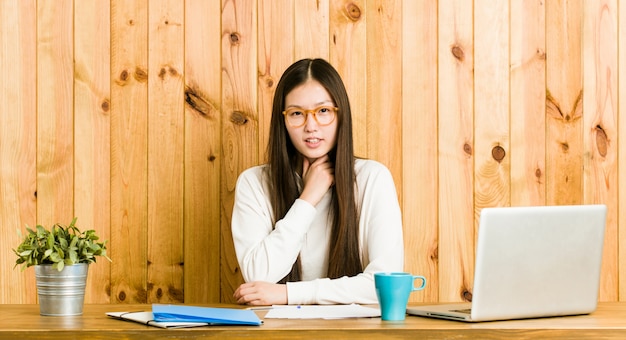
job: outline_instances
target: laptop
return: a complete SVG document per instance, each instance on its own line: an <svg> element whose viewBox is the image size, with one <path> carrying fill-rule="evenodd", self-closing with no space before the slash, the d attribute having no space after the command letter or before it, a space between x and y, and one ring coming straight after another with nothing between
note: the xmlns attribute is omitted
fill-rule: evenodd
<svg viewBox="0 0 626 340"><path fill-rule="evenodd" d="M485 208L481 210L479 225L475 262L472 302L466 303L411 306L407 308L407 314L471 322L518 319L587 314L596 310L598 298L606 216L606 205L571 205L565 206L514 207Z"/></svg>

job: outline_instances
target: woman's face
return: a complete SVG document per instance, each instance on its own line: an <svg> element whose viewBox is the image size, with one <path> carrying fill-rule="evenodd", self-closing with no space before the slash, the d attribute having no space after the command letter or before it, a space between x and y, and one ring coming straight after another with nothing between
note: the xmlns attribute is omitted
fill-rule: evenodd
<svg viewBox="0 0 626 340"><path fill-rule="evenodd" d="M303 157L308 158L311 163L320 157L324 156L335 146L338 123L338 116L328 125L321 125L313 118L312 114L306 114L306 122L301 127L293 127L285 120L288 133L291 140L295 147ZM304 110L313 110L321 106L325 106L334 107L335 105L330 95L324 87L317 81L311 79L296 87L285 96L285 110L292 108L298 108Z"/></svg>

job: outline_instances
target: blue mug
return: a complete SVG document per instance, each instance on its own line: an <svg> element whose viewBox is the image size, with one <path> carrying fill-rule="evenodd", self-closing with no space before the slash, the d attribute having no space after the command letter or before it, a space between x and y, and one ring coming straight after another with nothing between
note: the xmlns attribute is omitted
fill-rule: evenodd
<svg viewBox="0 0 626 340"><path fill-rule="evenodd" d="M381 311L381 319L387 321L400 321L405 319L407 305L409 297L412 292L424 289L426 285L426 278L423 276L414 275L404 272L382 272L374 274L375 287ZM418 278L422 281L420 286L415 286L415 282Z"/></svg>

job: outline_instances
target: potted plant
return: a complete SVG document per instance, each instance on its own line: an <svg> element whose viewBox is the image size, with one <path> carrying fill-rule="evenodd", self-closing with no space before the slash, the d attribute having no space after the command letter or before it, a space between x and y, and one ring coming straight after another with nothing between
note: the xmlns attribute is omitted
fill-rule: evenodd
<svg viewBox="0 0 626 340"><path fill-rule="evenodd" d="M23 270L31 266L35 266L35 274L41 315L82 315L84 295L89 264L94 263L99 255L111 261L106 252L106 241L98 242L99 238L94 230L80 231L76 226L76 218L67 226L58 223L47 229L40 225L36 226L35 230L27 227L27 233L18 247L12 251L18 256L15 266L21 265ZM21 238L22 233L18 230Z"/></svg>

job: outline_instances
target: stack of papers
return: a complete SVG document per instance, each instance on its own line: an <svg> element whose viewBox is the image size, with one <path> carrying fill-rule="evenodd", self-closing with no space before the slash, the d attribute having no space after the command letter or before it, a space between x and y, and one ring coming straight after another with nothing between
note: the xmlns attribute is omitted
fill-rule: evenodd
<svg viewBox="0 0 626 340"><path fill-rule="evenodd" d="M300 306L290 305L275 305L265 316L265 318L301 319L330 319L353 318L376 317L380 317L381 313L379 308L367 307L355 304L348 305L304 305Z"/></svg>
<svg viewBox="0 0 626 340"><path fill-rule="evenodd" d="M119 319L137 322L156 327L167 328L195 327L213 325L261 325L262 321L258 317L254 311L243 309L200 307L181 305L174 305L152 304L152 312L113 312L105 313L109 316Z"/></svg>
<svg viewBox="0 0 626 340"><path fill-rule="evenodd" d="M135 322L147 325L152 326L163 328L182 328L195 327L208 326L208 323L192 322L158 322L154 320L153 312L144 311L146 312L107 312L106 315L116 319Z"/></svg>
<svg viewBox="0 0 626 340"><path fill-rule="evenodd" d="M155 327L168 328L197 327L215 325L261 325L262 322L253 310L260 308L251 307L246 309L201 307L181 305L152 304L152 311L132 312L109 312L105 315L118 319L136 322ZM376 307L368 307L355 304L348 305L273 305L264 318L289 319L332 319L380 317L380 309ZM265 309L269 307L261 307Z"/></svg>

